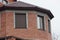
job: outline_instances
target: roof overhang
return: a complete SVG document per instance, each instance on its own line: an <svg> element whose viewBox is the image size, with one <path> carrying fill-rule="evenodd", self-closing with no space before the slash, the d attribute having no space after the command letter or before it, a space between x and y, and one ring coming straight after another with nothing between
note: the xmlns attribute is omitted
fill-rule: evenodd
<svg viewBox="0 0 60 40"><path fill-rule="evenodd" d="M45 9L37 7L15 7L3 6L4 7L0 7L0 11L7 10L28 10L41 12L48 15L51 20L53 17L54 17L50 10Z"/></svg>

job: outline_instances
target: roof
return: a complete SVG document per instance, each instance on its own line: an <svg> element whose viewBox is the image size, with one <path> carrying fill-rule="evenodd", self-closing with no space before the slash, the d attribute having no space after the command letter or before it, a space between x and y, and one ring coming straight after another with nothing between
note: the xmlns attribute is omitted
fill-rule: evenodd
<svg viewBox="0 0 60 40"><path fill-rule="evenodd" d="M50 10L45 9L31 4L26 3L19 1L18 2L14 2L9 4L7 4L2 7L0 7L0 10L28 10L37 11L47 14L50 18L51 19L54 17Z"/></svg>
<svg viewBox="0 0 60 40"><path fill-rule="evenodd" d="M16 1L18 2L9 3L11 4L7 4L4 6L16 7L37 7L34 5L30 5L32 4L25 3L21 1Z"/></svg>

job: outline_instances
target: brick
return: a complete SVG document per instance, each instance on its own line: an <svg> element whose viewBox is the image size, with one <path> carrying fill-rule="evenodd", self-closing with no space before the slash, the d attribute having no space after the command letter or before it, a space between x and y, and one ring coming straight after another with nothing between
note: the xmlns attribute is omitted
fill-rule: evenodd
<svg viewBox="0 0 60 40"><path fill-rule="evenodd" d="M28 13L28 28L26 29L15 29L14 26L14 13L12 12L3 12L2 14L2 18L1 16L2 20L1 18L2 22L2 30L1 34L2 32L1 36L14 36L19 38L28 39L32 39L36 40L34 39L45 40L51 40L51 36L49 32L48 34L48 28L46 28L46 31L40 30L37 29L37 19L36 21L37 17L37 13L36 15L35 12L31 12L33 11L29 12ZM48 22L47 24L48 17L46 15L45 19L46 17L45 22L46 20L46 27L48 27ZM10 39L9 38L9 40L10 40ZM12 39L11 38L11 40L12 40Z"/></svg>

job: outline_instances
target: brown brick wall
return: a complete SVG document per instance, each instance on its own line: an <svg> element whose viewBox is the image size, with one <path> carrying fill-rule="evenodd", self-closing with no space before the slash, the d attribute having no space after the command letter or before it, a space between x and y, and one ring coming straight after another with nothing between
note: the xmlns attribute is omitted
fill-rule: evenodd
<svg viewBox="0 0 60 40"><path fill-rule="evenodd" d="M51 38L50 37L51 35L48 33L48 23L47 22L48 17L46 17L46 19L45 19L46 23L45 23L46 25L45 26L46 26L46 31L40 30L37 29L37 20L36 19L37 19L37 15L35 14L35 12L31 12L32 11L28 12L28 28L27 29L17 29L14 27L14 13L13 12L5 12L5 13L2 13L2 29L3 31L2 32L5 32L3 33L5 36L14 36L19 38L24 38L24 39L40 39L40 40L51 40ZM6 31L5 30L6 30ZM5 34L6 33L6 34Z"/></svg>
<svg viewBox="0 0 60 40"><path fill-rule="evenodd" d="M48 40L52 40L51 33L49 33L48 29L49 31L48 26L48 20L49 18L46 14L45 19L45 21L46 31L48 34L47 33L48 37L47 35L48 39Z"/></svg>
<svg viewBox="0 0 60 40"><path fill-rule="evenodd" d="M0 14L0 37L1 35L1 12Z"/></svg>
<svg viewBox="0 0 60 40"><path fill-rule="evenodd" d="M0 37L2 37L6 35L6 13L4 12L2 12L0 18L1 16L1 24L0 28L1 26L0 33Z"/></svg>

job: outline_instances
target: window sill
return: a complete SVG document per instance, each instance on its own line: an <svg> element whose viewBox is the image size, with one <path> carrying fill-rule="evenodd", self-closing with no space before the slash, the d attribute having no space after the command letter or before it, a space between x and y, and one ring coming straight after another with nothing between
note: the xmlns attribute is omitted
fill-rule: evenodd
<svg viewBox="0 0 60 40"><path fill-rule="evenodd" d="M26 28L14 28L17 29L28 29Z"/></svg>
<svg viewBox="0 0 60 40"><path fill-rule="evenodd" d="M44 31L46 30L41 29L37 29L39 30Z"/></svg>

